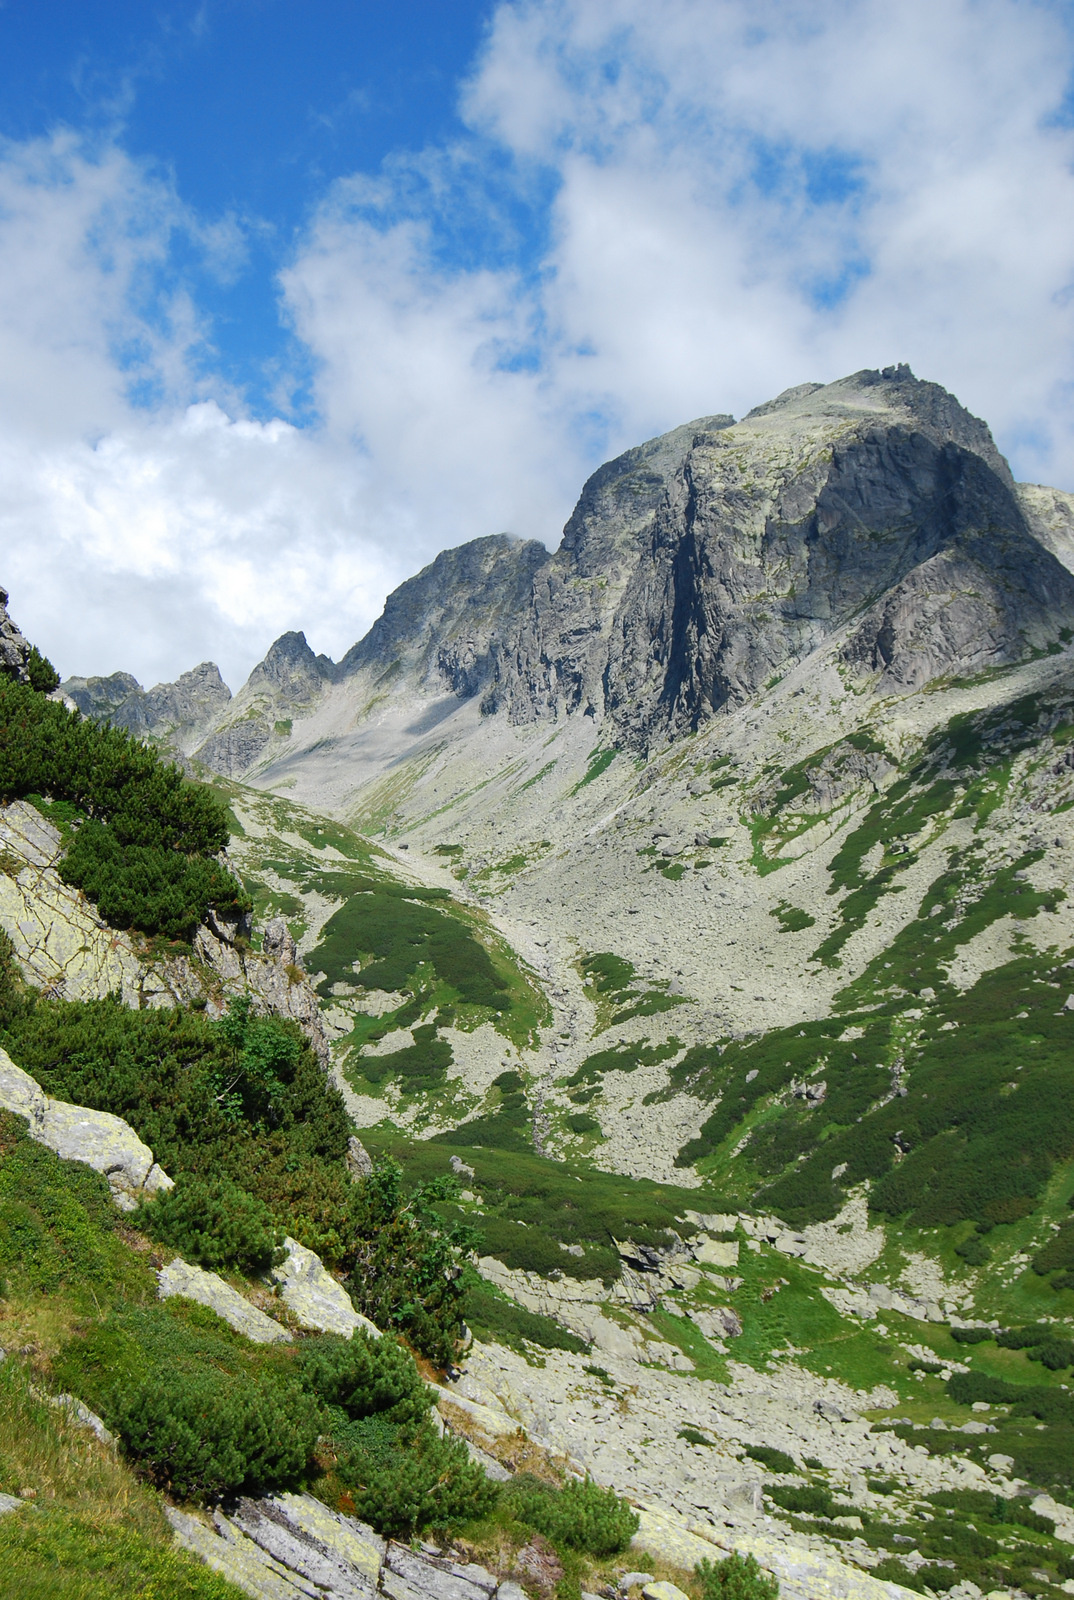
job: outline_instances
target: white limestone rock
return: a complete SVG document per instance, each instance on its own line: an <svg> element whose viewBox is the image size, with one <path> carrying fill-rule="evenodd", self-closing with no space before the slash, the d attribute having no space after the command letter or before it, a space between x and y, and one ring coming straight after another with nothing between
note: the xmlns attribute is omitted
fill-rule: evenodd
<svg viewBox="0 0 1074 1600"><path fill-rule="evenodd" d="M106 1176L116 1203L124 1210L133 1210L140 1200L172 1187L172 1180L153 1159L153 1153L122 1118L108 1113L49 1099L30 1075L15 1065L4 1051L0 1050L0 1107L26 1119L30 1136L65 1160L80 1161Z"/></svg>
<svg viewBox="0 0 1074 1600"><path fill-rule="evenodd" d="M162 1299L178 1295L209 1307L233 1328L255 1343L287 1342L291 1336L283 1326L254 1306L219 1276L177 1258L158 1273L158 1295Z"/></svg>
<svg viewBox="0 0 1074 1600"><path fill-rule="evenodd" d="M282 1262L272 1268L271 1277L279 1287L280 1297L303 1328L350 1338L356 1329L361 1329L374 1338L380 1338L380 1331L372 1321L355 1310L345 1289L325 1268L319 1256L288 1236L284 1241L287 1254Z"/></svg>

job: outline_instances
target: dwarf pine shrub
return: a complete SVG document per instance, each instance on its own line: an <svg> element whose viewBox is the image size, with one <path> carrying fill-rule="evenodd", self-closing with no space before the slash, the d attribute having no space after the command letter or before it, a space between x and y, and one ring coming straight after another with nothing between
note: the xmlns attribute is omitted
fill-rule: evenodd
<svg viewBox="0 0 1074 1600"><path fill-rule="evenodd" d="M507 1504L519 1520L530 1525L555 1543L599 1557L614 1554L626 1547L639 1525L638 1514L611 1489L602 1488L592 1480L572 1481L560 1490L528 1474L520 1474L504 1491Z"/></svg>
<svg viewBox="0 0 1074 1600"><path fill-rule="evenodd" d="M334 1429L335 1442L343 1448L337 1462L337 1474L349 1490L357 1515L388 1537L410 1538L428 1528L449 1531L486 1514L497 1501L497 1489L478 1464L470 1459L464 1440L448 1436L440 1437L428 1419L415 1426L396 1426L383 1413Z"/></svg>
<svg viewBox="0 0 1074 1600"><path fill-rule="evenodd" d="M250 905L239 883L214 859L229 841L226 807L208 788L188 782L180 770L126 731L106 726L48 699L43 690L55 674L43 658L31 659L31 686L0 675L0 800L44 796L72 807L75 833L61 870L67 881L84 891L111 924L175 938L188 937L211 905L233 914Z"/></svg>
<svg viewBox="0 0 1074 1600"><path fill-rule="evenodd" d="M780 1590L778 1581L772 1576L763 1573L753 1555L743 1556L737 1552L732 1552L716 1564L702 1559L696 1570L703 1587L703 1600L778 1600Z"/></svg>
<svg viewBox="0 0 1074 1600"><path fill-rule="evenodd" d="M282 1258L282 1235L266 1205L226 1177L208 1178L180 1172L173 1189L142 1205L130 1219L133 1225L209 1271L236 1270L250 1276L262 1274Z"/></svg>

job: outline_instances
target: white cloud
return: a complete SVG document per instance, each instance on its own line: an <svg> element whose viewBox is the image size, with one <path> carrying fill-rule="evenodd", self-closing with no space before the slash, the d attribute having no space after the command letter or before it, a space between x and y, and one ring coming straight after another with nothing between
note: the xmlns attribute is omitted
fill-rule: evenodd
<svg viewBox="0 0 1074 1600"><path fill-rule="evenodd" d="M240 230L192 217L168 184L109 145L87 152L73 136L0 149L0 527L14 614L67 671L132 670L148 682L213 656L235 685L280 630L303 626L315 647L339 655L372 621L386 590L447 544L505 528L554 543L584 475L603 455L705 411L742 411L790 384L905 359L989 420L1021 475L1074 487L1072 130L1059 116L1074 54L1063 8L1029 0L768 0L520 0L500 6L462 101L470 132L457 143L333 185L281 279L285 316L314 361L318 427L244 421L240 400L212 378L210 335L191 289L170 266L173 237L182 232L227 273L243 256Z"/></svg>

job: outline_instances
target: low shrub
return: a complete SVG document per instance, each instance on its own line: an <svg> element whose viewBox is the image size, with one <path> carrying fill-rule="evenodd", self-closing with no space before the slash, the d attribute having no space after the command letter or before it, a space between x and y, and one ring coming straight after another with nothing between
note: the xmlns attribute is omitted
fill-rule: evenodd
<svg viewBox="0 0 1074 1600"><path fill-rule="evenodd" d="M349 1186L346 1227L335 1259L348 1272L347 1283L354 1305L380 1328L398 1328L428 1358L443 1363L450 1360L461 1332L465 1308L464 1258L478 1243L477 1233L464 1221L445 1226L434 1209L436 1203L455 1196L458 1184L444 1176L406 1190L401 1169L393 1160L377 1160L372 1174Z"/></svg>
<svg viewBox="0 0 1074 1600"><path fill-rule="evenodd" d="M991 1259L991 1250L978 1235L975 1234L955 1246L955 1254L962 1258L969 1266L982 1266Z"/></svg>
<svg viewBox="0 0 1074 1600"><path fill-rule="evenodd" d="M778 1600L780 1588L777 1578L763 1572L753 1556L732 1552L719 1562L701 1561L695 1570L702 1587L703 1600Z"/></svg>
<svg viewBox="0 0 1074 1600"><path fill-rule="evenodd" d="M519 1520L530 1525L555 1543L599 1557L611 1555L625 1548L639 1527L639 1517L630 1505L615 1494L614 1490L602 1488L591 1480L573 1481L558 1489L527 1474L520 1474L504 1490L505 1501Z"/></svg>
<svg viewBox="0 0 1074 1600"><path fill-rule="evenodd" d="M210 906L237 914L247 904L238 882L215 859L192 857L159 846L122 843L110 826L90 819L80 826L59 868L63 881L82 890L108 924L119 929L136 928L145 933L175 940L190 937Z"/></svg>
<svg viewBox="0 0 1074 1600"><path fill-rule="evenodd" d="M157 1367L129 1390L118 1390L109 1398L108 1421L121 1438L127 1454L159 1485L182 1499L209 1501L241 1488L251 1492L281 1486L295 1480L308 1467L321 1426L317 1407L274 1379L225 1379L212 1368L179 1372Z"/></svg>
<svg viewBox="0 0 1074 1600"><path fill-rule="evenodd" d="M57 1385L84 1398L120 1437L127 1455L151 1481L182 1498L210 1501L230 1492L285 1485L305 1472L323 1424L323 1412L316 1399L303 1388L286 1355L251 1346L210 1311L177 1299L162 1306L115 1309L83 1337L70 1340L61 1350L52 1369Z"/></svg>
<svg viewBox="0 0 1074 1600"><path fill-rule="evenodd" d="M187 937L211 906L231 912L247 909L250 903L237 881L215 858L229 840L226 808L208 787L187 782L180 770L126 731L101 725L40 693L56 674L36 651L30 660L31 684L26 686L0 675L0 798L8 800L42 795L71 807L78 825L61 869L63 876L97 903L102 916L113 925L174 938Z"/></svg>
<svg viewBox="0 0 1074 1600"><path fill-rule="evenodd" d="M1026 1499L1018 1497L1008 1499L984 1490L944 1490L928 1494L926 1498L930 1504L993 1523L1018 1525L1049 1535L1054 1535L1055 1521L1043 1517L1034 1511Z"/></svg>
<svg viewBox="0 0 1074 1600"><path fill-rule="evenodd" d="M124 1246L115 1233L119 1219L106 1178L81 1163L64 1161L29 1138L23 1120L0 1110L0 1276L21 1289L50 1294L64 1285L106 1299L113 1293L139 1294L153 1282L147 1269Z"/></svg>
<svg viewBox="0 0 1074 1600"><path fill-rule="evenodd" d="M344 1413L351 1422L377 1415L394 1427L420 1424L434 1400L433 1393L423 1382L412 1357L398 1341L387 1335L377 1339L358 1329L351 1339L329 1336L304 1341L296 1360L303 1384L325 1404Z"/></svg>
<svg viewBox="0 0 1074 1600"><path fill-rule="evenodd" d="M784 1473L797 1473L799 1469L797 1463L790 1455L775 1447L753 1446L746 1449L746 1456L773 1471Z"/></svg>
<svg viewBox="0 0 1074 1600"><path fill-rule="evenodd" d="M812 1485L808 1486L770 1486L765 1491L769 1498L783 1509L793 1514L822 1517L831 1517L838 1514L838 1508L829 1490L821 1486Z"/></svg>
<svg viewBox="0 0 1074 1600"><path fill-rule="evenodd" d="M411 1538L429 1528L448 1532L487 1513L494 1506L498 1492L479 1465L471 1460L465 1442L447 1435L440 1437L429 1421L398 1427L385 1412L352 1421L343 1420L333 1427L333 1436L340 1451L336 1466L337 1475L348 1490L357 1515L386 1537Z"/></svg>
<svg viewBox="0 0 1074 1600"><path fill-rule="evenodd" d="M132 1224L209 1271L233 1269L252 1277L263 1273L282 1258L282 1235L275 1225L268 1207L226 1177L206 1178L180 1172L173 1189L142 1205L131 1218Z"/></svg>
<svg viewBox="0 0 1074 1600"><path fill-rule="evenodd" d="M1074 1221L1063 1224L1053 1236L1032 1259L1033 1271L1042 1276L1056 1270L1068 1270L1074 1268Z"/></svg>
<svg viewBox="0 0 1074 1600"><path fill-rule="evenodd" d="M405 991L417 968L428 963L443 982L451 986L461 1001L502 1013L511 1009L507 983L496 970L486 949L457 916L431 902L448 899L446 891L417 889L407 885L394 886L369 879L354 878L350 881L348 898L325 924L317 960L326 975L319 991L328 996L335 981L357 982L361 987L391 991ZM364 960L356 977L354 960L372 954L373 961Z"/></svg>
<svg viewBox="0 0 1074 1600"><path fill-rule="evenodd" d="M978 1401L990 1404L1005 1404L1016 1400L1023 1392L1022 1387L981 1372L972 1371L964 1373L955 1373L947 1382L947 1390L950 1396L957 1404L970 1405Z"/></svg>

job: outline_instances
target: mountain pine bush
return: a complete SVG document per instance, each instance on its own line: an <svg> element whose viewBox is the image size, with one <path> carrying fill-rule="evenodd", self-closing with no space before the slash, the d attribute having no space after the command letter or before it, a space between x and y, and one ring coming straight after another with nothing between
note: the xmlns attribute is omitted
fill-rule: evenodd
<svg viewBox="0 0 1074 1600"><path fill-rule="evenodd" d="M173 938L188 937L211 906L234 913L249 908L241 885L213 858L227 846L229 831L225 806L209 789L187 782L181 771L127 732L98 723L49 699L37 689L0 676L0 800L41 796L73 806L80 821L61 871L66 879L98 904L102 917L113 925ZM40 657L30 668L42 688L48 680L49 665Z"/></svg>
<svg viewBox="0 0 1074 1600"><path fill-rule="evenodd" d="M333 1429L334 1442L341 1448L336 1471L348 1490L357 1515L387 1537L411 1538L428 1528L449 1531L485 1515L497 1501L497 1489L478 1464L471 1460L463 1439L439 1436L429 1420L411 1427L394 1426L386 1416L376 1415Z"/></svg>
<svg viewBox="0 0 1074 1600"><path fill-rule="evenodd" d="M152 1481L182 1498L210 1501L241 1488L253 1491L297 1481L308 1468L324 1420L321 1407L302 1385L287 1352L252 1346L207 1309L176 1298L163 1305L117 1306L83 1337L68 1341L53 1364L53 1381L87 1401L121 1439L126 1453Z"/></svg>
<svg viewBox="0 0 1074 1600"><path fill-rule="evenodd" d="M696 1570L702 1585L703 1600L778 1600L780 1589L778 1581L772 1576L764 1574L752 1554L744 1556L737 1552L732 1552L716 1564L702 1559Z"/></svg>
<svg viewBox="0 0 1074 1600"><path fill-rule="evenodd" d="M610 1488L602 1488L592 1480L572 1481L560 1490L528 1474L519 1474L504 1491L506 1503L517 1518L556 1543L599 1557L615 1554L625 1548L639 1527L638 1514Z"/></svg>
<svg viewBox="0 0 1074 1600"><path fill-rule="evenodd" d="M131 1216L131 1224L208 1271L236 1270L250 1277L262 1274L283 1257L282 1237L267 1206L226 1177L208 1178L180 1172L173 1189L144 1204Z"/></svg>

